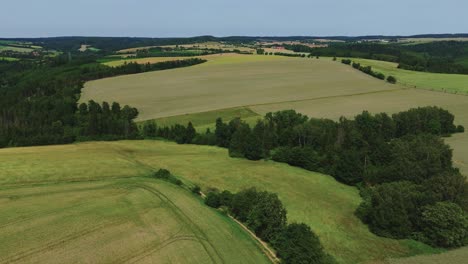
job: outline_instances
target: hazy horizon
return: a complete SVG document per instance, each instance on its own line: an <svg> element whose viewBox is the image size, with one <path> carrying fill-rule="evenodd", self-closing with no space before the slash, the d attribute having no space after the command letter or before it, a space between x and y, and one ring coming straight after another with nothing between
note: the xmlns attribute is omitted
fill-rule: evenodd
<svg viewBox="0 0 468 264"><path fill-rule="evenodd" d="M246 0L239 0L235 2L225 2L217 0L205 0L201 2L178 0L168 2L144 0L137 1L123 0L83 0L79 2L62 0L48 0L46 5L41 1L26 0L19 2L10 1L2 4L4 12L0 18L0 38L23 38L69 36L132 37L187 37L209 35L221 37L230 36L364 36L374 35L401 36L427 34L449 34L464 33L468 27L468 17L464 14L468 7L468 3L461 0L450 0L434 2L419 0L408 1L396 0L391 2L380 0L366 0L346 1L342 0L318 1L294 0L286 2L282 1L268 1L260 0L253 3Z"/></svg>

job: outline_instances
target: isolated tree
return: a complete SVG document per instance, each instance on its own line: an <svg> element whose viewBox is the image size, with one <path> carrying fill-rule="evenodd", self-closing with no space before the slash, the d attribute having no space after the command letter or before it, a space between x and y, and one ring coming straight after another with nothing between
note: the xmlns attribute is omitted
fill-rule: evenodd
<svg viewBox="0 0 468 264"><path fill-rule="evenodd" d="M393 76L388 76L387 78L387 82L392 83L390 84L395 84L397 81L395 77Z"/></svg>

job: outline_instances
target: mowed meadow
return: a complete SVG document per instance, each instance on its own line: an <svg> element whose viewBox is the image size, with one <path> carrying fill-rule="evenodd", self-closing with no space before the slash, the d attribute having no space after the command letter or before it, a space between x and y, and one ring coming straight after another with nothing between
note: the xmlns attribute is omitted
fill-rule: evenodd
<svg viewBox="0 0 468 264"><path fill-rule="evenodd" d="M238 225L226 216L204 205L203 201L187 190L166 182L141 176L141 171L149 169L131 164L121 164L126 157L118 155L112 147L112 154L97 145L102 153L85 145L76 147L72 145L48 148L26 148L17 153L15 149L9 150L29 158L22 166L6 156L19 156L0 153L2 186L0 190L0 263L184 263L270 263L255 240ZM94 158L91 153L100 156Z"/></svg>
<svg viewBox="0 0 468 264"><path fill-rule="evenodd" d="M426 246L413 241L388 239L374 235L353 213L361 201L357 188L339 183L330 176L312 172L271 161L252 161L230 158L226 149L206 146L180 145L169 142L147 140L143 141L95 142L56 146L0 149L1 211L6 213L1 215L0 238L0 250L8 253L1 256L0 261L36 262L51 257L60 257L65 254L67 258L56 260L71 261L81 252L86 251L90 258L111 262L116 259L141 260L146 263L161 258L162 262L225 263L263 263L265 259L257 245L235 225L215 210L204 206L200 200L186 190L155 179L138 177L160 168L166 168L188 184L199 184L205 192L209 188L234 191L252 187L277 193L288 211L288 219L292 222L303 222L309 225L319 236L327 252L335 256L340 263L360 263L430 251ZM29 232L26 241L20 236L12 236L18 232ZM187 258L193 254L193 260Z"/></svg>

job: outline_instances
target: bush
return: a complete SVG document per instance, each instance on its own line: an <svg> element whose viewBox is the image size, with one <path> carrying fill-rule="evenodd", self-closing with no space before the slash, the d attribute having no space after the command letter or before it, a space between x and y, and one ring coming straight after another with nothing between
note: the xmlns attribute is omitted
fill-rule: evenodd
<svg viewBox="0 0 468 264"><path fill-rule="evenodd" d="M385 80L385 75L383 73L377 72L373 72L372 76L373 76L381 80Z"/></svg>
<svg viewBox="0 0 468 264"><path fill-rule="evenodd" d="M465 129L464 126L460 125L458 125L456 129L456 132L459 133L464 133Z"/></svg>
<svg viewBox="0 0 468 264"><path fill-rule="evenodd" d="M434 246L445 247L457 247L466 245L468 241L468 219L466 213L456 204L448 202L440 202L433 205L423 208L422 217L423 234L427 237L430 244Z"/></svg>
<svg viewBox="0 0 468 264"><path fill-rule="evenodd" d="M319 239L315 233L305 224L300 224L294 223L289 225L279 234L277 239L274 243L274 247L276 248L278 257L283 261L281 263L291 264L302 263L314 263L319 264L331 262L327 260L331 258L325 254Z"/></svg>
<svg viewBox="0 0 468 264"><path fill-rule="evenodd" d="M393 84L394 84L398 81L397 80L394 76L388 76L387 78L387 82Z"/></svg>
<svg viewBox="0 0 468 264"><path fill-rule="evenodd" d="M288 163L289 165L296 166L304 168L308 170L315 171L321 170L320 162L322 160L319 156L317 152L310 147L280 147L276 149L272 158L275 161Z"/></svg>
<svg viewBox="0 0 468 264"><path fill-rule="evenodd" d="M276 194L272 193L265 192L261 192L257 194L257 198L253 205L248 213L246 224L254 231L257 236L266 241L271 241L277 237L278 233L284 229L286 225L286 210Z"/></svg>
<svg viewBox="0 0 468 264"><path fill-rule="evenodd" d="M167 181L174 184L179 185L179 186L183 184L183 182L171 174L168 170L164 169L159 169L158 171L153 174L153 177Z"/></svg>
<svg viewBox="0 0 468 264"><path fill-rule="evenodd" d="M155 177L161 179L169 179L169 178L171 175L171 173L166 169L160 169L152 175Z"/></svg>
<svg viewBox="0 0 468 264"><path fill-rule="evenodd" d="M372 193L371 202L370 206L367 209L367 214L365 217L373 231L380 235L396 238L406 238L413 232L415 227L414 224L418 218L417 206L419 203L418 198L422 196L417 185L407 182L395 182L378 185Z"/></svg>
<svg viewBox="0 0 468 264"><path fill-rule="evenodd" d="M205 200L205 204L211 207L215 208L219 208L221 206L220 199L218 194L214 192L211 192L207 194Z"/></svg>
<svg viewBox="0 0 468 264"><path fill-rule="evenodd" d="M342 59L341 61L343 64L350 65L352 61L349 59Z"/></svg>
<svg viewBox="0 0 468 264"><path fill-rule="evenodd" d="M191 190L192 192L198 195L202 194L201 193L201 188L197 185L196 185L192 187Z"/></svg>

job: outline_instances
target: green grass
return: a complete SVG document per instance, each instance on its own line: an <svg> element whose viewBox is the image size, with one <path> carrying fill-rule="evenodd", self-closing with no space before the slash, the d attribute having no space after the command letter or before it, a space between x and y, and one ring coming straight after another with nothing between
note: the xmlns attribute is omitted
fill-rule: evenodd
<svg viewBox="0 0 468 264"><path fill-rule="evenodd" d="M33 185L19 182L0 188L0 252L0 262L39 263L100 263L133 262L184 263L234 263L238 261L244 263L269 263L256 241L239 226L226 216L204 205L202 200L185 189L160 180L148 178L130 178L75 182L67 177L62 177L55 183L46 182ZM34 172L34 180L42 181L43 174ZM87 179L87 173L78 175ZM89 172L90 177L96 173ZM48 156L47 149L44 154Z"/></svg>
<svg viewBox="0 0 468 264"><path fill-rule="evenodd" d="M0 45L0 52L5 51L12 51L17 52L28 53L34 51L34 49L32 48L24 47L8 46L4 45Z"/></svg>
<svg viewBox="0 0 468 264"><path fill-rule="evenodd" d="M463 248L457 249L446 252L440 254L432 255L423 255L410 257L406 258L392 259L388 260L387 264L422 264L420 263L428 264L432 264L461 263L465 263L468 258L468 246Z"/></svg>
<svg viewBox="0 0 468 264"><path fill-rule="evenodd" d="M352 59L352 60L360 63L365 66L371 66L376 71L381 72L387 76L391 75L395 76L400 84L412 87L446 92L468 94L468 75L456 74L445 74L421 72L405 70L397 68L398 64L396 63L364 59Z"/></svg>
<svg viewBox="0 0 468 264"><path fill-rule="evenodd" d="M99 60L99 62L105 65L112 67L120 66L126 63L132 63L145 64L150 63L150 64L168 61L181 60L189 59L189 57L159 57L137 58L128 58L110 57L106 57L106 58Z"/></svg>
<svg viewBox="0 0 468 264"><path fill-rule="evenodd" d="M218 117L222 118L224 122L228 122L236 118L240 118L244 120L251 120L255 121L262 117L248 108L240 107L238 108L232 108L198 113L181 115L168 117L159 118L154 120L158 126L171 126L177 124L182 124L186 125L190 121L199 132L205 132L207 127L211 129L215 127L215 123L214 122Z"/></svg>
<svg viewBox="0 0 468 264"><path fill-rule="evenodd" d="M122 182L121 187L109 192L124 192L135 179L130 177L141 175L160 168L168 169L188 184L198 184L205 190L212 187L237 191L252 186L277 193L287 208L289 221L308 223L319 236L327 251L333 255L342 263L360 263L372 260L381 260L388 257L397 257L411 255L417 252L427 252L432 249L414 245L418 243L405 240L401 241L379 237L371 233L365 225L354 215L354 211L361 201L357 189L337 182L332 177L269 161L253 161L229 158L226 149L206 146L178 145L174 143L158 141L121 141L119 142L99 142L57 146L1 149L0 154L0 185L3 189L10 190L11 196L21 196L22 192L34 191L41 186L51 187L58 186L63 182L84 181L96 180L95 184L101 185L107 182L117 183ZM0 200L0 206L4 206L1 216L8 218L14 208L21 208L20 204L10 204L12 199ZM109 201L106 206L97 206L98 210L129 210L120 202L125 198L119 198L117 203ZM77 222L94 222L89 214L82 213L78 207L74 214ZM31 199L38 203L49 204L51 211L54 203L63 203L57 196L52 196L49 200ZM205 217L203 209L193 209L193 217L198 217L202 223ZM158 182L150 186L161 191L167 191L165 186ZM23 210L41 215L42 205L36 208ZM167 196L181 205L192 201L179 201L178 196ZM151 200L150 194L143 192L146 198L138 202L144 204ZM102 241L115 242L110 235L103 237ZM56 227L42 218L38 223ZM65 199L74 198L74 192L70 191ZM97 203L106 203L105 200L95 198ZM229 239L229 246L238 238ZM110 213L109 219L119 218ZM99 191L95 195L105 195L105 192ZM214 245L220 243L221 237L217 242L213 237ZM93 203L84 208L94 208ZM2 243L5 248L12 243ZM42 193L54 193L45 189ZM114 233L115 240L121 237ZM92 243L91 248L100 248ZM25 189L15 189L23 185ZM122 217L128 213L121 212ZM214 233L221 232L221 228Z"/></svg>
<svg viewBox="0 0 468 264"><path fill-rule="evenodd" d="M1 57L0 55L0 61L4 60L5 61L18 61L19 59L11 57Z"/></svg>

